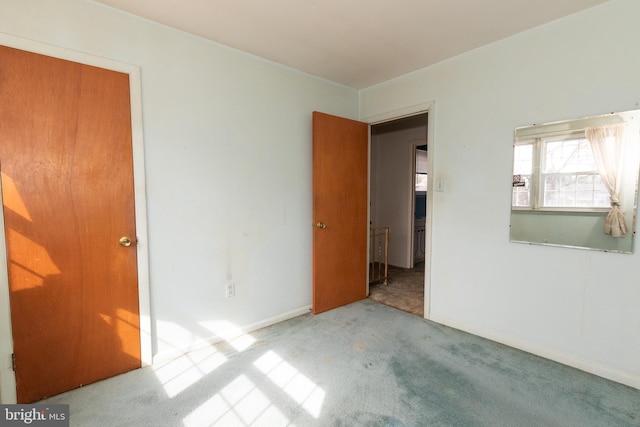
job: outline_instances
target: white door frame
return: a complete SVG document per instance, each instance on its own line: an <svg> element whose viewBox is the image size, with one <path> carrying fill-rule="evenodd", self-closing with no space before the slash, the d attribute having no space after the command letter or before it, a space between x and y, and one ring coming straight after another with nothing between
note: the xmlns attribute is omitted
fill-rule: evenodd
<svg viewBox="0 0 640 427"><path fill-rule="evenodd" d="M427 171L429 178L427 188L427 203L425 227L425 272L424 295L424 318L429 320L431 315L430 308L431 294L430 296L431 284L431 254L433 214L433 205L434 189L433 185L434 179L431 178L435 176L434 172L435 144L434 135L435 113L435 101L419 104L385 112L367 117L361 118L362 121L373 125L420 114L427 113L428 118L427 127L427 144L429 148L429 153L427 161Z"/></svg>
<svg viewBox="0 0 640 427"><path fill-rule="evenodd" d="M0 33L0 45L6 46L114 71L129 74L131 111L133 163L134 171L135 210L137 239L138 296L139 302L141 359L143 366L152 364L152 349L149 284L149 269L144 158L140 67L123 63L72 50ZM15 373L12 367L13 341L12 336L9 297L8 268L5 241L4 226L0 226L0 403L4 404L17 403ZM3 212L0 208L0 224L4 224Z"/></svg>

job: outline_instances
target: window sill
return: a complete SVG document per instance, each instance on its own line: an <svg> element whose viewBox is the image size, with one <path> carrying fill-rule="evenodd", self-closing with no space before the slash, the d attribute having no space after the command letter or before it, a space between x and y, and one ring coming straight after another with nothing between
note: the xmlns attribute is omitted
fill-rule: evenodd
<svg viewBox="0 0 640 427"><path fill-rule="evenodd" d="M511 206L513 211L531 212L552 213L571 213L569 214L577 213L600 214L607 214L610 210L610 208L561 208L548 208L550 207L540 208L536 209L528 207L515 207Z"/></svg>

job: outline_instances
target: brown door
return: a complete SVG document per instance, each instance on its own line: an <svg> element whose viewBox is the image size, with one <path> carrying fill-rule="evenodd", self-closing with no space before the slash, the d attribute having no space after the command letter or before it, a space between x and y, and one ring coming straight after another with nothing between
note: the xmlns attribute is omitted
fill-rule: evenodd
<svg viewBox="0 0 640 427"><path fill-rule="evenodd" d="M14 345L18 402L27 403L127 371L141 366L140 348L132 150L128 75L0 46L0 162L8 267L12 330ZM128 248L118 243L122 236L129 236L134 243Z"/></svg>
<svg viewBox="0 0 640 427"><path fill-rule="evenodd" d="M316 314L366 298L367 268L367 240L368 232L367 209L368 173L368 124L321 113L313 112L313 216L314 220L313 243L313 301L312 312Z"/></svg>

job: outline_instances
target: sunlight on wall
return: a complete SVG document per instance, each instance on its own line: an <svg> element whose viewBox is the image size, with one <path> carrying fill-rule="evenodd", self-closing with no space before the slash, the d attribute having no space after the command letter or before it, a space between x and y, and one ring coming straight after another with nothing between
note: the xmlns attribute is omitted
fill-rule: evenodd
<svg viewBox="0 0 640 427"><path fill-rule="evenodd" d="M163 357L177 357L183 353L192 350L192 348L182 348L180 343L193 343L201 340L199 336L198 338L194 333L179 325L173 322L157 320L156 323L158 334L158 340L163 346L162 350L171 355ZM181 349L180 354L175 355L174 350L178 348Z"/></svg>
<svg viewBox="0 0 640 427"><path fill-rule="evenodd" d="M326 392L311 380L297 370L273 351L269 351L260 358L254 362L255 366L286 393L297 403L301 405L310 415L317 419L320 415Z"/></svg>
<svg viewBox="0 0 640 427"><path fill-rule="evenodd" d="M207 322L199 322L201 326L213 332L217 338L221 338L227 342L238 351L241 352L245 350L257 341L251 335L247 334L240 328L226 321L209 321Z"/></svg>
<svg viewBox="0 0 640 427"><path fill-rule="evenodd" d="M222 354L213 346L193 351L158 367L153 367L153 370L158 380L170 398L174 397L212 372L226 362L227 358Z"/></svg>
<svg viewBox="0 0 640 427"><path fill-rule="evenodd" d="M185 418L182 422L186 427L208 425L233 426L248 426L252 425L281 426L289 425L289 420L280 410L271 403L270 399L265 396L246 375L242 374L235 379Z"/></svg>

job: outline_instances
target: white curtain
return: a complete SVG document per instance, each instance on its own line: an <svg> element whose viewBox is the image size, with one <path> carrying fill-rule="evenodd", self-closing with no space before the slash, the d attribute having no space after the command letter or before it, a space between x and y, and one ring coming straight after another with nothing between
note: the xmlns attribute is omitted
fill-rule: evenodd
<svg viewBox="0 0 640 427"><path fill-rule="evenodd" d="M611 209L606 218L604 232L613 237L623 237L627 231L624 215L619 198L620 192L624 150L625 124L586 128L586 137L590 144L598 170L604 184L610 193Z"/></svg>

